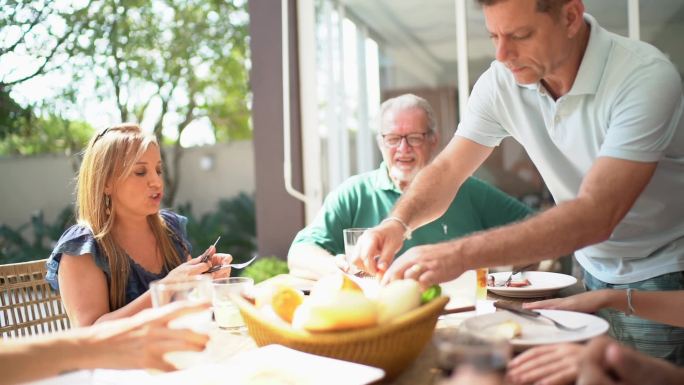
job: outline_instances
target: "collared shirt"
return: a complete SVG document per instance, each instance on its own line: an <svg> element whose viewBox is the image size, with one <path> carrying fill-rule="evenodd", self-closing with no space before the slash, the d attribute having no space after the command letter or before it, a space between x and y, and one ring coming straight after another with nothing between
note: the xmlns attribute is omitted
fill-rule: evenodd
<svg viewBox="0 0 684 385"><path fill-rule="evenodd" d="M576 198L583 179L598 157L609 157L644 162L659 162L655 173L647 187L607 241L578 250L575 254L581 265L594 276L605 282L616 284L635 282L671 272L684 270L684 191L684 121L681 117L684 106L680 77L675 68L660 51L648 44L616 35L601 28L591 16L585 14L585 20L590 26L590 38L574 84L568 94L554 100L540 83L524 85L517 84L511 72L496 60L475 84L465 117L455 134L487 146L497 146L504 137L511 136L521 143L540 172L557 203Z"/></svg>
<svg viewBox="0 0 684 385"><path fill-rule="evenodd" d="M389 177L384 161L378 169L349 178L327 196L323 206L312 223L303 229L296 235L293 244L302 243L315 244L334 254L344 254L343 228L372 227L388 216L401 193ZM397 256L409 248L417 245L430 244L450 240L474 232L510 223L524 218L532 213L532 209L519 201L488 184L475 178L470 178L466 180L444 215L438 219L415 230L411 239L406 241Z"/></svg>

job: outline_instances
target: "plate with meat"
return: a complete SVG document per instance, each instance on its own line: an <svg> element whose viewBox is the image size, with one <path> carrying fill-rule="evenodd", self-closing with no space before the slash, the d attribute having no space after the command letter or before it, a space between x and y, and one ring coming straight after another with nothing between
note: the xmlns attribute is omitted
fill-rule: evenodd
<svg viewBox="0 0 684 385"><path fill-rule="evenodd" d="M537 271L526 271L514 275L510 282L506 282L512 272L489 273L487 285L487 289L492 293L502 296L520 298L531 298L548 297L552 296L562 289L571 286L577 282L576 278L572 276L558 273Z"/></svg>

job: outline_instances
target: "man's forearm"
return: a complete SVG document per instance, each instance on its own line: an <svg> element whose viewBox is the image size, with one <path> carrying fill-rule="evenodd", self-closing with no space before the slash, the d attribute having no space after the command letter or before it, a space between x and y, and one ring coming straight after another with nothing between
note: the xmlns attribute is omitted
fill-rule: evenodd
<svg viewBox="0 0 684 385"><path fill-rule="evenodd" d="M288 253L288 266L291 274L302 278L317 279L323 276L339 270L335 262L334 257L324 249L314 244L299 243L292 245Z"/></svg>
<svg viewBox="0 0 684 385"><path fill-rule="evenodd" d="M454 247L453 254L461 256L464 269L469 269L486 266L517 265L532 263L569 254L580 248L606 240L612 230L606 222L601 220L601 214L591 214L593 207L579 200L573 200L561 204L544 212L520 222L476 234L451 242L450 247Z"/></svg>

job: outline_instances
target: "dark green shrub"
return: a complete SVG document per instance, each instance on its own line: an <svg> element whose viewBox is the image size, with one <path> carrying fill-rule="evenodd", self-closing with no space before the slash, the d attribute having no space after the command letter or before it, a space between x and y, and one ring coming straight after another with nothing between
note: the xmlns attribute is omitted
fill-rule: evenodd
<svg viewBox="0 0 684 385"><path fill-rule="evenodd" d="M73 206L71 205L64 208L58 215L55 221L51 224L46 222L42 210L36 212L31 216L30 221L14 229L4 224L0 225L0 264L5 264L23 262L47 258L50 254L55 243L66 229L70 226L75 223L75 219Z"/></svg>

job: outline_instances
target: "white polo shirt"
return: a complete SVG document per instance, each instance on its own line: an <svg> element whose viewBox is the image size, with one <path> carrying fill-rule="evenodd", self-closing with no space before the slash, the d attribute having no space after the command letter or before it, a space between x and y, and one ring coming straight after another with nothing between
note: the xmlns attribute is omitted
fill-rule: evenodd
<svg viewBox="0 0 684 385"><path fill-rule="evenodd" d="M521 143L540 172L557 203L577 197L581 182L598 156L648 162L659 161L652 180L607 241L578 250L575 254L580 264L591 274L602 281L615 284L629 283L684 269L684 129L682 85L678 72L662 53L651 45L616 35L600 27L590 15L584 15L591 28L589 42L576 79L570 91L555 102L540 83L528 85L517 84L512 74L502 63L495 61L475 84L464 119L459 125L456 134L486 146L497 146L503 138L511 136Z"/></svg>

